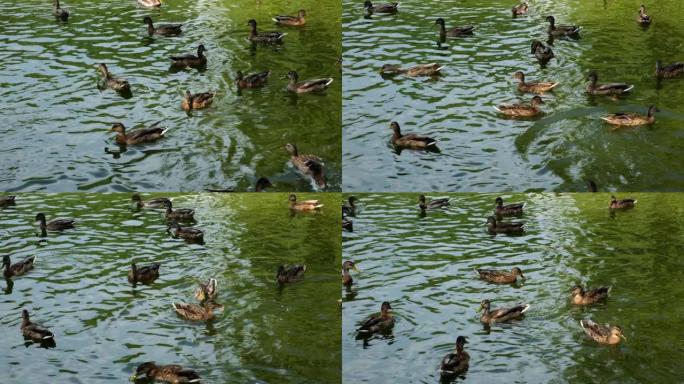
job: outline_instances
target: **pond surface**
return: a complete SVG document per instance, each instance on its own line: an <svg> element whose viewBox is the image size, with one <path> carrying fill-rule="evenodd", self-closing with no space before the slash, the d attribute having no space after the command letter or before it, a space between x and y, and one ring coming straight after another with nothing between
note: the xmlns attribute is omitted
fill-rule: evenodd
<svg viewBox="0 0 684 384"><path fill-rule="evenodd" d="M422 219L418 214L416 194L369 195L356 193L362 204L354 224L354 232L343 234L343 259L356 260L361 273L354 274L355 282L351 292L343 291L343 381L348 382L388 382L437 383L440 358L453 350L457 335L467 336L466 351L471 355L470 368L463 381L473 383L514 382L522 383L653 382L680 382L684 371L681 366L684 310L678 305L684 298L682 253L684 248L683 194L633 194L639 201L635 209L611 215L607 209L609 194L503 194L505 202L527 202L526 213L518 219L526 222L527 232L522 237L492 236L485 231L486 217L492 213L495 194L453 194L450 208L430 212ZM366 343L354 339L357 323L376 311L384 300L390 301L397 318L392 337L374 337ZM493 300L492 308L527 302L532 306L523 320L492 326L489 331L479 323L479 303L486 298ZM588 318L622 326L628 340L614 347L601 346L584 337L578 320ZM568 301L570 288L578 282L588 286L613 285L611 296L605 303L584 308L572 307ZM495 285L476 279L474 268L508 269L519 266L527 278L515 285Z"/></svg>
<svg viewBox="0 0 684 384"><path fill-rule="evenodd" d="M604 190L670 191L684 189L684 176L678 155L684 147L684 79L667 80L658 85L654 76L656 59L669 63L684 60L680 50L684 35L684 4L676 0L665 0L646 5L654 23L646 30L637 24L636 15L640 2L608 1L564 1L530 2L530 14L513 20L510 1L402 1L399 14L363 18L362 1L343 1L344 108L343 135L344 189L351 191L424 191L431 190L476 192L497 191L585 191L585 179L592 179ZM531 100L531 95L518 93L512 74L521 69L528 79L561 82L553 92L543 96L545 114L537 119L515 120L498 117L493 105ZM545 16L553 14L559 24L582 25L581 40L555 40L552 47L557 57L543 69L529 52L532 39L547 40ZM396 152L390 143L390 121L397 121L405 131L429 135L437 140L441 153L406 151ZM613 130L599 118L606 113L631 111L645 114L652 103L659 108L654 126ZM384 63L407 66L433 62L446 65L440 78L382 78L378 71ZM586 77L590 70L597 70L600 82L627 82L635 86L631 95L618 99L586 96ZM444 17L447 26L476 25L473 36L440 42L436 18Z"/></svg>
<svg viewBox="0 0 684 384"><path fill-rule="evenodd" d="M175 363L197 369L206 383L332 383L340 381L341 367L339 290L340 220L336 208L339 201L338 194L302 194L300 198L318 198L326 205L320 213L289 215L286 194L189 195L172 194L176 207L196 208L197 226L205 231L205 245L191 245L167 236L165 220L159 210L134 211L130 205L130 194L19 194L16 206L0 210L0 253L11 255L13 262L34 255L38 257L34 269L24 276L16 278L10 293L5 280L1 282L0 301L0 365L4 367L3 383L53 382L66 383L124 383L141 362ZM226 307L212 322L190 322L176 315L170 304L175 301L194 302L193 293L198 283L212 277L218 278L218 301ZM34 321L43 323L55 333L56 348L46 350L34 345L25 346L19 329L22 308L29 309ZM41 238L33 220L37 212L44 212L48 218L69 216L78 219L75 229ZM152 284L134 287L125 279L132 260L142 264L161 262L160 278ZM280 289L275 281L275 272L282 263L306 263L308 267L304 280Z"/></svg>
<svg viewBox="0 0 684 384"><path fill-rule="evenodd" d="M289 156L283 145L289 142L297 144L302 152L316 154L325 161L330 190L339 190L341 177L340 132L341 110L341 72L337 61L341 55L340 2L305 0L296 4L284 1L263 3L245 0L216 2L173 0L156 9L139 8L135 0L116 2L79 1L62 3L71 13L68 23L55 22L50 1L11 1L0 4L4 17L0 43L5 48L0 69L0 96L4 100L2 136L0 147L0 189L14 191L192 191L214 188L251 190L259 177L267 177L275 184L274 191L310 190L314 187L288 165ZM249 32L248 19L256 19L261 30L275 29L271 17L278 14L293 14L301 7L308 11L307 25L301 28L279 28L288 33L281 46L253 46L246 38ZM170 129L165 139L149 145L127 147L123 154L107 130L118 120L129 129L148 126L159 120ZM294 96L284 91L287 82L280 77L295 69L302 78L334 77L334 81L326 93ZM206 45L208 62L206 71L169 72L170 56L195 52L199 43ZM127 99L109 89L98 90L97 63L106 63L113 75L125 78L131 83L132 97ZM179 108L186 89L196 92L218 91L212 107L187 114ZM266 87L238 93L234 83L237 71L253 73L269 69L273 72ZM149 38L142 19L148 15L157 23L184 23L182 36Z"/></svg>

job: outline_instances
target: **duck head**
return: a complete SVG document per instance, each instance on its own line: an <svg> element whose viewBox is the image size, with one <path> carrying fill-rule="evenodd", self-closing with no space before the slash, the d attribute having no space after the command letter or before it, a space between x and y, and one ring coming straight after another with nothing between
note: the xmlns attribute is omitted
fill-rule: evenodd
<svg viewBox="0 0 684 384"><path fill-rule="evenodd" d="M294 144L288 143L285 145L285 149L293 156L298 156L298 149L296 145Z"/></svg>
<svg viewBox="0 0 684 384"><path fill-rule="evenodd" d="M626 336L623 333L623 331L621 327L619 326L612 326L610 330L611 332L611 337L618 337L624 340L627 340Z"/></svg>
<svg viewBox="0 0 684 384"><path fill-rule="evenodd" d="M541 41L537 40L533 40L531 46L531 53L534 54L538 48L543 47L544 47L543 43Z"/></svg>
<svg viewBox="0 0 684 384"><path fill-rule="evenodd" d="M540 96L534 96L531 101L531 105L533 106L537 106L543 104L544 104L544 102Z"/></svg>
<svg viewBox="0 0 684 384"><path fill-rule="evenodd" d="M306 11L302 9L303 10L299 10L298 13L298 17L305 17L306 15Z"/></svg>
<svg viewBox="0 0 684 384"><path fill-rule="evenodd" d="M572 298L573 297L578 295L583 296L585 291L584 292L584 288L580 285L578 284L574 286L573 286L570 293L571 293Z"/></svg>
<svg viewBox="0 0 684 384"><path fill-rule="evenodd" d="M598 77L596 71L591 71L587 76L587 78L590 82L593 86L594 85L597 83Z"/></svg>
<svg viewBox="0 0 684 384"><path fill-rule="evenodd" d="M364 3L364 9L368 10L371 9L372 9L373 5L371 1L367 0Z"/></svg>
<svg viewBox="0 0 684 384"><path fill-rule="evenodd" d="M42 227L43 226L44 226L46 222L46 218L44 214L42 213L38 213L35 218L35 221L40 223Z"/></svg>
<svg viewBox="0 0 684 384"><path fill-rule="evenodd" d="M251 27L254 31L256 29L257 23L255 19L250 19L247 23L247 25Z"/></svg>
<svg viewBox="0 0 684 384"><path fill-rule="evenodd" d="M544 19L550 24L551 28L554 28L555 26L555 20L554 16L549 15Z"/></svg>
<svg viewBox="0 0 684 384"><path fill-rule="evenodd" d="M299 77L297 72L295 71L289 71L286 76L292 83L297 82Z"/></svg>
<svg viewBox="0 0 684 384"><path fill-rule="evenodd" d="M496 220L497 219L493 216L489 216L487 219L487 225L493 228L495 228L497 223Z"/></svg>
<svg viewBox="0 0 684 384"><path fill-rule="evenodd" d="M513 78L520 81L524 83L525 77L524 73L522 71L518 71L513 74Z"/></svg>
<svg viewBox="0 0 684 384"><path fill-rule="evenodd" d="M297 199L295 194L290 194L288 199L292 204L296 203Z"/></svg>
<svg viewBox="0 0 684 384"><path fill-rule="evenodd" d="M392 308L389 302L386 301L381 304L381 313L383 314L387 314Z"/></svg>
<svg viewBox="0 0 684 384"><path fill-rule="evenodd" d="M115 132L120 134L125 135L126 130L125 126L121 123L119 122L115 122L110 129L109 132Z"/></svg>
<svg viewBox="0 0 684 384"><path fill-rule="evenodd" d="M463 350L464 346L468 341L466 337L462 336L458 336L456 342L456 347L457 351L461 351Z"/></svg>
<svg viewBox="0 0 684 384"><path fill-rule="evenodd" d="M481 304L478 310L478 312L483 310L487 313L490 309L491 302L489 299L485 299L483 300L482 300Z"/></svg>
<svg viewBox="0 0 684 384"><path fill-rule="evenodd" d="M143 23L148 25L149 26L153 26L153 22L151 18L152 17L146 16L143 19Z"/></svg>
<svg viewBox="0 0 684 384"><path fill-rule="evenodd" d="M503 206L503 199L501 197L497 197L495 200L495 204L498 208L499 207Z"/></svg>
<svg viewBox="0 0 684 384"><path fill-rule="evenodd" d="M525 278L522 271L519 267L514 267L511 271L511 273L515 276L519 276L523 278Z"/></svg>
<svg viewBox="0 0 684 384"><path fill-rule="evenodd" d="M401 132L399 124L396 122L391 122L390 124L390 128L392 129L394 133L397 137L401 137Z"/></svg>
<svg viewBox="0 0 684 384"><path fill-rule="evenodd" d="M438 18L435 20L435 24L437 25L441 25L439 26L443 27L445 26L445 20L442 18Z"/></svg>
<svg viewBox="0 0 684 384"><path fill-rule="evenodd" d="M136 371L134 375L130 378L131 381L135 381L138 377L145 376L150 376L154 373L153 372L157 370L157 367L155 362L147 362L140 364L136 369Z"/></svg>
<svg viewBox="0 0 684 384"><path fill-rule="evenodd" d="M204 45L202 44L200 44L197 49L197 53L198 57L204 56L203 55L203 53L207 51Z"/></svg>
<svg viewBox="0 0 684 384"><path fill-rule="evenodd" d="M353 270L357 272L361 272L360 271L356 266L356 264L354 261L348 260L344 262L342 266L343 270L347 271L349 270Z"/></svg>
<svg viewBox="0 0 684 384"><path fill-rule="evenodd" d="M9 267L11 264L10 256L8 255L4 255L3 258L2 263L2 267L6 267L5 266Z"/></svg>

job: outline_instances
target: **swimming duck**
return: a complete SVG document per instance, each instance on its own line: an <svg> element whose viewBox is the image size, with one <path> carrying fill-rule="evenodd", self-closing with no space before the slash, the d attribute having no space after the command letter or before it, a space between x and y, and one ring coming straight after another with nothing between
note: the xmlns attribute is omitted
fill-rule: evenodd
<svg viewBox="0 0 684 384"><path fill-rule="evenodd" d="M56 219L46 222L46 216L42 213L38 213L35 218L35 222L39 222L40 228L43 232L44 230L55 231L61 231L67 229L73 228L76 221L74 219L66 218L60 218Z"/></svg>
<svg viewBox="0 0 684 384"><path fill-rule="evenodd" d="M496 106L494 106L494 109L503 114L508 116L529 117L536 116L542 113L542 110L538 106L544 103L540 96L534 96L531 100L530 104L507 104Z"/></svg>
<svg viewBox="0 0 684 384"><path fill-rule="evenodd" d="M137 208L166 208L166 202L171 200L165 197L156 198L148 200L142 200L140 194L135 193L131 196L131 200L135 203Z"/></svg>
<svg viewBox="0 0 684 384"><path fill-rule="evenodd" d="M179 237L189 242L198 243L203 243L203 231L197 228L191 227L181 227L178 222L170 222L169 231L173 230L172 235L177 238Z"/></svg>
<svg viewBox="0 0 684 384"><path fill-rule="evenodd" d="M103 83L108 87L118 92L126 93L131 92L131 87L127 80L120 78L115 77L111 75L107 68L106 64L102 63L98 65L98 70L103 76Z"/></svg>
<svg viewBox="0 0 684 384"><path fill-rule="evenodd" d="M481 323L492 324L502 322L521 317L531 306L528 304L522 304L507 308L498 308L490 311L490 306L491 300L486 299L481 302L480 310L484 310L484 311L480 318Z"/></svg>
<svg viewBox="0 0 684 384"><path fill-rule="evenodd" d="M586 334L598 343L612 345L618 344L622 339L627 340L623 333L622 328L618 326L610 326L607 324L604 326L598 324L589 319L580 320L580 325Z"/></svg>
<svg viewBox="0 0 684 384"><path fill-rule="evenodd" d="M158 366L155 362L145 362L137 367L135 374L130 379L131 381L135 381L143 375L150 379L176 384L195 383L199 383L201 379L199 375L195 370L183 368L181 365L162 365Z"/></svg>
<svg viewBox="0 0 684 384"><path fill-rule="evenodd" d="M343 215L354 216L355 216L356 212L356 202L359 200L354 196L349 196L348 200L348 204L342 205L342 211Z"/></svg>
<svg viewBox="0 0 684 384"><path fill-rule="evenodd" d="M350 232L353 232L353 221L346 216L343 215L342 220L342 229L346 230Z"/></svg>
<svg viewBox="0 0 684 384"><path fill-rule="evenodd" d="M292 283L301 281L304 277L304 273L306 272L307 266L303 264L294 264L290 265L286 264L278 267L277 274L276 276L278 283L282 284L287 283Z"/></svg>
<svg viewBox="0 0 684 384"><path fill-rule="evenodd" d="M289 197L289 206L290 210L305 211L318 209L325 206L318 201L320 200L308 200L297 202L296 194L291 194Z"/></svg>
<svg viewBox="0 0 684 384"><path fill-rule="evenodd" d="M162 3L161 4L161 0L137 0L138 4L149 8L160 7Z"/></svg>
<svg viewBox="0 0 684 384"><path fill-rule="evenodd" d="M498 221L494 216L490 216L487 220L487 226L490 233L520 234L525 231L523 227L525 223L521 222L506 222Z"/></svg>
<svg viewBox="0 0 684 384"><path fill-rule="evenodd" d="M684 72L684 62L679 62L671 64L666 66L662 66L660 59L656 63L656 78L671 78L681 76Z"/></svg>
<svg viewBox="0 0 684 384"><path fill-rule="evenodd" d="M150 37L155 34L163 36L173 36L178 35L182 33L182 24L163 24L156 27L153 24L151 17L145 15L143 21L147 26L147 30Z"/></svg>
<svg viewBox="0 0 684 384"><path fill-rule="evenodd" d="M159 277L159 273L160 263L155 263L145 266L138 267L136 263L132 263L131 268L128 273L127 277L129 282L134 284L137 283L149 284L155 281Z"/></svg>
<svg viewBox="0 0 684 384"><path fill-rule="evenodd" d="M640 5L639 12L637 16L637 22L643 26L647 26L651 23L651 19L649 15L646 13L646 9L644 5Z"/></svg>
<svg viewBox="0 0 684 384"><path fill-rule="evenodd" d="M544 45L541 41L537 40L533 40L531 47L531 53L542 63L546 63L550 60L555 56L551 48Z"/></svg>
<svg viewBox="0 0 684 384"><path fill-rule="evenodd" d="M654 113L656 111L656 107L653 105L651 105L648 110L647 116L642 115L634 113L621 113L611 114L600 118L610 124L618 126L630 126L649 125L653 124L655 120Z"/></svg>
<svg viewBox="0 0 684 384"><path fill-rule="evenodd" d="M157 126L162 122L160 121L153 124L148 128L143 128L131 131L128 134L124 125L120 122L114 123L108 132L116 132L117 134L115 138L117 144L122 145L134 145L152 142L157 140L163 137L169 129Z"/></svg>
<svg viewBox="0 0 684 384"><path fill-rule="evenodd" d="M525 75L522 71L518 71L512 76L519 81L517 87L519 91L524 92L540 94L550 91L554 88L560 83L556 82L555 83L549 82L525 82Z"/></svg>
<svg viewBox="0 0 684 384"><path fill-rule="evenodd" d="M60 5L59 0L53 0L53 15L58 19L62 21L67 21L69 16L69 12L66 8L61 8Z"/></svg>
<svg viewBox="0 0 684 384"><path fill-rule="evenodd" d="M225 307L212 301L209 301L202 305L185 303L172 303L174 310L183 318L194 321L207 321L212 319L215 317L214 313L214 309L222 309Z"/></svg>
<svg viewBox="0 0 684 384"><path fill-rule="evenodd" d="M422 194L418 196L419 203L419 207L422 211L442 208L446 207L450 205L450 198L444 198L434 199L426 203L426 197Z"/></svg>
<svg viewBox="0 0 684 384"><path fill-rule="evenodd" d="M215 278L211 278L205 283L200 283L200 286L196 290L194 296L198 301L203 302L209 300L215 300L217 293L217 281Z"/></svg>
<svg viewBox="0 0 684 384"><path fill-rule="evenodd" d="M170 200L165 202L166 212L165 216L167 220L194 220L194 216L195 210L187 208L182 208L173 210L172 206L172 202Z"/></svg>
<svg viewBox="0 0 684 384"><path fill-rule="evenodd" d="M298 81L299 77L297 71L289 71L286 76L290 80L287 86L287 90L294 93L303 93L317 91L323 91L333 82L333 78L328 78L312 79L308 80Z"/></svg>
<svg viewBox="0 0 684 384"><path fill-rule="evenodd" d="M399 3L395 2L396 3L385 3L373 5L371 1L367 0L364 3L364 10L369 13L390 13L388 14L396 13L398 9Z"/></svg>
<svg viewBox="0 0 684 384"><path fill-rule="evenodd" d="M204 45L200 44L197 49L197 55L187 54L179 56L173 56L169 58L172 60L172 67L180 69L185 67L200 69L205 68L207 64L207 59L204 53L206 49Z"/></svg>
<svg viewBox="0 0 684 384"><path fill-rule="evenodd" d="M193 95L189 90L186 90L186 95L181 104L182 110L189 111L195 109L202 109L210 106L213 101L215 94L211 92L197 93Z"/></svg>
<svg viewBox="0 0 684 384"><path fill-rule="evenodd" d="M472 34L475 27L471 25L466 26L462 27L454 27L447 30L445 27L445 20L442 18L438 18L434 23L440 26L440 35L448 37L458 37Z"/></svg>
<svg viewBox="0 0 684 384"><path fill-rule="evenodd" d="M584 305L593 304L607 298L612 288L611 286L601 286L601 287L585 291L581 285L575 285L571 290L571 299L573 304L580 305Z"/></svg>
<svg viewBox="0 0 684 384"><path fill-rule="evenodd" d="M507 284L511 284L517 282L517 276L520 276L521 278L525 278L521 269L515 266L510 272L506 271L492 270L480 269L476 269L476 273L477 273L480 279L485 280L492 283Z"/></svg>
<svg viewBox="0 0 684 384"><path fill-rule="evenodd" d="M264 191L268 188L273 187L273 184L268 179L264 177L260 177L257 181L255 185L255 190L256 192L260 192Z"/></svg>
<svg viewBox="0 0 684 384"><path fill-rule="evenodd" d="M468 353L464 351L464 345L468 342L465 336L458 336L456 342L456 352L447 354L442 360L440 366L440 375L453 376L459 375L467 371L469 366L469 357Z"/></svg>
<svg viewBox="0 0 684 384"><path fill-rule="evenodd" d="M345 285L352 285L353 281L353 279L349 271L352 270L357 271L355 272L360 272L358 268L357 269L356 264L354 261L348 260L342 264L342 283Z"/></svg>
<svg viewBox="0 0 684 384"><path fill-rule="evenodd" d="M524 209L525 203L515 203L503 205L504 201L500 196L495 199L495 213L500 216L513 215L517 215L522 214Z"/></svg>
<svg viewBox="0 0 684 384"><path fill-rule="evenodd" d="M522 3L516 6L512 7L512 13L513 17L525 14L528 12L528 6L527 2L522 2Z"/></svg>
<svg viewBox="0 0 684 384"><path fill-rule="evenodd" d="M435 63L430 63L426 64L420 64L412 67L406 68L400 68L398 65L384 64L379 72L383 75L391 75L402 74L413 77L422 76L436 76L440 74L440 72L445 66Z"/></svg>
<svg viewBox="0 0 684 384"><path fill-rule="evenodd" d="M548 32L549 34L555 37L563 37L561 36L576 37L579 33L582 27L571 25L556 25L554 16L547 16L545 20L549 23Z"/></svg>
<svg viewBox="0 0 684 384"><path fill-rule="evenodd" d="M7 195L5 196L0 196L0 207L5 207L13 205L15 205L15 200L16 196L12 195Z"/></svg>
<svg viewBox="0 0 684 384"><path fill-rule="evenodd" d="M275 16L272 20L277 23L282 25L295 26L301 26L305 25L306 21L305 17L306 15L306 11L302 9L303 10L299 10L297 16L281 15Z"/></svg>
<svg viewBox="0 0 684 384"><path fill-rule="evenodd" d="M587 86L586 89L589 94L598 95L619 95L627 92L631 90L635 86L628 84L622 83L597 84L598 77L596 71L589 72L588 78L590 82Z"/></svg>
<svg viewBox="0 0 684 384"><path fill-rule="evenodd" d="M372 315L366 320L364 322L357 331L361 334L366 334L383 333L391 330L394 325L395 320L390 311L392 308L389 302L386 301L381 304L381 312Z"/></svg>
<svg viewBox="0 0 684 384"><path fill-rule="evenodd" d="M241 71L237 71L237 76L235 81L237 86L239 89L252 88L259 88L263 87L266 83L271 71L270 70L244 76Z"/></svg>
<svg viewBox="0 0 684 384"><path fill-rule="evenodd" d="M276 31L257 32L257 23L255 19L250 19L247 24L251 27L251 31L249 36L249 40L253 42L268 43L275 43L280 42L283 37L288 34Z"/></svg>
<svg viewBox="0 0 684 384"><path fill-rule="evenodd" d="M625 209L632 208L637 204L638 200L630 199L625 199L617 200L615 196L613 195L612 194L611 199L609 206L609 209Z"/></svg>
<svg viewBox="0 0 684 384"><path fill-rule="evenodd" d="M9 255L3 256L2 267L4 267L4 277L8 279L14 276L20 276L26 273L33 268L33 265L35 260L35 256L31 256L26 258L25 259L14 264L11 264L11 260Z"/></svg>
<svg viewBox="0 0 684 384"><path fill-rule="evenodd" d="M20 328L22 332L23 337L32 341L40 343L46 342L48 340L54 340L54 334L48 329L37 324L31 322L28 311L24 309L22 312L22 322Z"/></svg>
<svg viewBox="0 0 684 384"><path fill-rule="evenodd" d="M396 122L391 122L390 127L393 131L392 142L395 146L402 148L419 149L424 149L430 147L436 147L437 143L435 139L425 136L421 136L417 134L413 133L408 133L402 134L399 124Z"/></svg>
<svg viewBox="0 0 684 384"><path fill-rule="evenodd" d="M322 160L316 156L308 154L299 154L297 146L288 142L285 147L290 154L290 161L300 172L312 178L315 183L321 188L326 188L326 182L324 168Z"/></svg>

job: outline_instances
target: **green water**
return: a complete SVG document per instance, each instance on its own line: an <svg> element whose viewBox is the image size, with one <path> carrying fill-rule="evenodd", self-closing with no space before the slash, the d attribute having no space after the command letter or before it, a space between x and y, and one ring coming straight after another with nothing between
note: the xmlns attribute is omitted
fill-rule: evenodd
<svg viewBox="0 0 684 384"><path fill-rule="evenodd" d="M301 194L299 198L318 198L326 205L320 213L290 215L287 204L287 194L172 195L176 206L195 208L197 225L205 231L205 245L190 245L165 234L165 222L159 210L134 211L129 204L129 194L72 194L19 194L16 206L0 210L0 253L12 255L13 261L32 255L39 257L33 270L24 276L15 278L11 292L1 282L0 307L0 364L4 383L52 382L57 383L125 383L139 363L152 360L165 364L175 363L197 369L206 383L333 383L341 381L340 306L336 301L339 284L340 248L338 194ZM192 296L198 281L205 281L210 277L218 278L219 300L226 310L209 323L189 322L177 316L170 305L174 301L194 302ZM47 350L33 345L25 347L19 328L22 308L29 309L34 321L41 322L55 332L56 348ZM79 220L75 229L41 238L33 220L37 212L44 212L48 218L70 216ZM130 286L126 278L132 260L142 263L161 262L160 278L151 285ZM279 289L275 280L275 271L281 263L306 263L308 267L304 281Z"/></svg>
<svg viewBox="0 0 684 384"><path fill-rule="evenodd" d="M682 301L684 297L682 253L684 249L683 195L679 194L632 194L639 201L635 210L610 214L608 208L609 194L503 194L506 202L526 201L526 213L519 219L526 222L527 232L522 237L490 236L485 229L486 217L492 213L495 194L453 194L450 208L419 217L416 194L356 194L362 204L354 224L354 232L343 234L343 259L355 260L362 272L354 275L356 283L351 292L342 291L344 301L342 326L343 378L345 382L393 382L436 383L441 357L453 350L457 335L467 336L470 342L465 348L472 358L464 382L571 383L603 382L608 383L680 383L684 374L681 364L684 333ZM355 339L356 323L377 310L384 299L390 301L397 318L392 337L372 338L367 344ZM525 302L532 306L521 321L484 328L479 321L478 304L487 297L495 307ZM585 339L578 323L583 317L622 326L628 340L615 347L602 346ZM590 286L613 285L612 295L604 304L576 309L568 303L569 289L578 282ZM518 265L528 278L518 285L495 285L477 280L473 268L508 269Z"/></svg>
<svg viewBox="0 0 684 384"><path fill-rule="evenodd" d="M603 190L676 191L684 189L684 175L678 153L684 148L684 79L673 79L658 86L654 76L655 61L660 58L667 63L684 60L680 50L684 34L684 2L667 0L645 4L654 22L645 30L635 23L640 1L530 1L530 14L513 20L509 11L514 2L465 0L454 2L402 0L399 14L364 18L361 1L343 1L344 101L343 144L344 188L348 191L422 191L431 190L476 192L517 191L585 191L585 179L593 179ZM520 120L502 119L491 106L532 98L517 91L512 75L518 70L525 72L528 80L544 80L561 82L554 92L543 97L545 114L537 119ZM558 23L582 25L580 41L555 40L553 49L557 57L543 70L529 52L532 39L547 40L545 16L554 14ZM405 131L427 134L437 139L441 154L410 151L397 152L389 145L391 121L398 121ZM645 114L651 103L659 107L654 126L613 131L598 118L607 113L630 111ZM446 65L441 78L381 78L377 70L385 63L407 66L434 61ZM631 95L618 100L586 96L584 79L590 70L598 71L600 82L626 82L636 85ZM439 42L435 18L443 16L448 26L476 25L474 36Z"/></svg>
<svg viewBox="0 0 684 384"><path fill-rule="evenodd" d="M117 2L67 1L62 5L72 13L67 24L54 21L51 3L45 0L11 1L0 4L3 20L0 37L4 52L0 67L0 97L4 100L0 150L0 189L12 191L88 192L140 190L199 192L207 188L231 188L239 191L252 190L258 177L267 177L275 184L274 191L312 190L311 182L298 175L288 164L289 155L283 147L288 141L299 145L301 152L316 154L325 161L330 190L339 190L341 177L340 132L341 110L341 73L337 61L341 55L340 3L335 1L236 1L200 2L181 0L165 1L160 9L143 9L133 0ZM276 28L270 18L277 14L293 14L300 8L307 9L308 21L304 28L280 28L288 33L281 46L253 46L246 38L249 32L247 20L255 18L263 30ZM170 130L167 137L153 144L129 147L117 157L104 151L121 151L107 131L115 121L121 121L130 129L162 121ZM284 91L287 81L279 78L296 69L302 78L334 77L330 90L322 94L293 96ZM194 52L200 42L207 47L208 66L206 71L169 72L170 56ZM126 99L110 90L98 91L96 66L103 61L114 75L125 78L131 83L133 98ZM186 88L193 92L218 91L212 107L187 115L179 107ZM238 70L250 73L270 69L273 73L265 89L247 90L239 94L233 83ZM183 22L183 35L174 38L148 37L142 18L150 15L155 22Z"/></svg>

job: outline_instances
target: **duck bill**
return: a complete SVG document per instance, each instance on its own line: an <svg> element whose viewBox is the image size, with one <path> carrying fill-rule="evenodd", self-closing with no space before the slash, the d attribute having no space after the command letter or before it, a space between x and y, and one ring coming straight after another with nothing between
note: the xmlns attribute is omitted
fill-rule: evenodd
<svg viewBox="0 0 684 384"><path fill-rule="evenodd" d="M621 334L620 336L623 340L627 341L627 337L625 335Z"/></svg>
<svg viewBox="0 0 684 384"><path fill-rule="evenodd" d="M483 307L482 306L478 308L476 312L478 312L478 313L482 311Z"/></svg>
<svg viewBox="0 0 684 384"><path fill-rule="evenodd" d="M354 265L353 267L352 265L352 269L355 271L360 273L361 271L359 268Z"/></svg>
<svg viewBox="0 0 684 384"><path fill-rule="evenodd" d="M136 381L138 377L136 375L132 375L129 379L129 381L134 382Z"/></svg>

